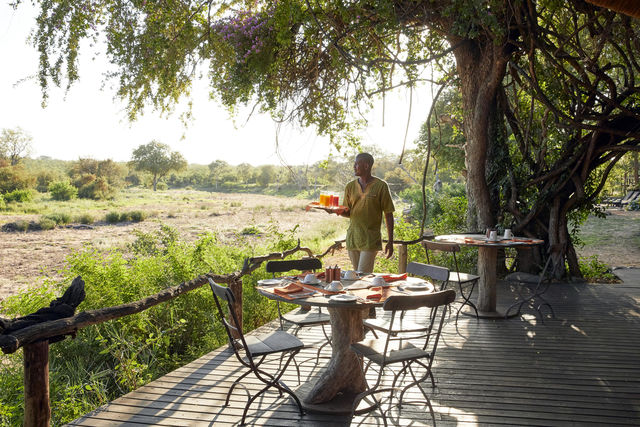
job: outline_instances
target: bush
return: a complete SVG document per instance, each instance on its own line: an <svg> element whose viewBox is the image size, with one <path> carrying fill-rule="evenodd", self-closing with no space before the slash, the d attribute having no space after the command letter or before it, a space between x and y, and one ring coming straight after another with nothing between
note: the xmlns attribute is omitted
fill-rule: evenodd
<svg viewBox="0 0 640 427"><path fill-rule="evenodd" d="M157 182L156 189L159 191L164 191L168 189L168 184L163 181L159 181L161 182Z"/></svg>
<svg viewBox="0 0 640 427"><path fill-rule="evenodd" d="M95 200L105 200L114 199L117 189L111 186L105 178L99 177L95 178L93 175L94 179L88 179L87 183L79 187L78 192L78 196L82 198L87 198ZM86 178L90 178L93 176L91 175L83 177Z"/></svg>
<svg viewBox="0 0 640 427"><path fill-rule="evenodd" d="M75 222L82 224L91 224L94 222L94 218L91 214L87 213L86 213L78 215L75 219Z"/></svg>
<svg viewBox="0 0 640 427"><path fill-rule="evenodd" d="M6 208L6 204L4 198L2 194L0 194L0 210L2 210Z"/></svg>
<svg viewBox="0 0 640 427"><path fill-rule="evenodd" d="M17 165L15 166L10 166L0 167L0 193L7 193L12 192L15 190L25 190L34 186L35 182L35 178L26 172L22 165Z"/></svg>
<svg viewBox="0 0 640 427"><path fill-rule="evenodd" d="M113 211L106 214L105 221L110 224L114 224L119 222L121 221L120 217L121 218L120 214L117 212Z"/></svg>
<svg viewBox="0 0 640 427"><path fill-rule="evenodd" d="M38 192L45 193L50 191L49 187L52 183L61 179L60 174L52 172L47 170L48 171L43 171L39 172L36 176L36 189Z"/></svg>
<svg viewBox="0 0 640 427"><path fill-rule="evenodd" d="M602 282L606 283L617 282L618 278L614 275L608 265L598 259L597 254L589 257L580 257L579 263L580 269L585 279L591 282Z"/></svg>
<svg viewBox="0 0 640 427"><path fill-rule="evenodd" d="M55 182L51 182L48 187L48 190L54 200L61 201L65 201L70 200L76 198L78 194L78 190L72 185L66 181L57 181Z"/></svg>
<svg viewBox="0 0 640 427"><path fill-rule="evenodd" d="M21 190L17 189L13 191L3 195L5 202L30 202L33 198L33 192L29 189L25 189Z"/></svg>
<svg viewBox="0 0 640 427"><path fill-rule="evenodd" d="M147 215L144 211L137 210L135 211L129 212L129 217L131 221L136 222L141 222L145 220Z"/></svg>
<svg viewBox="0 0 640 427"><path fill-rule="evenodd" d="M56 222L48 218L44 217L42 218L41 218L39 222L39 226L41 230L50 230L55 228L56 226Z"/></svg>
<svg viewBox="0 0 640 427"><path fill-rule="evenodd" d="M63 225L71 223L71 216L69 213L65 212L53 212L55 213L47 214L45 218L53 221L58 225Z"/></svg>

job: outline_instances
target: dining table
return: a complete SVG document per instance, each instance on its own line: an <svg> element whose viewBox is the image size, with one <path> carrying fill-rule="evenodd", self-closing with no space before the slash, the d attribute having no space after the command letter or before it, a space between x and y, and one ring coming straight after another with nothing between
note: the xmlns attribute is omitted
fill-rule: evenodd
<svg viewBox="0 0 640 427"><path fill-rule="evenodd" d="M462 246L478 247L478 254L477 273L480 278L478 284L478 293L476 305L478 312L478 316L482 318L506 318L507 310L497 306L497 258L499 249L510 248L516 248L520 249L529 248L544 244L543 240L525 237L521 237L513 236L509 238L504 238L498 237L494 240L490 240L485 234L449 234L436 236L434 240L451 243L456 243ZM514 312L512 316L518 314Z"/></svg>
<svg viewBox="0 0 640 427"><path fill-rule="evenodd" d="M302 283L303 276L282 277L280 283L269 282L264 285L258 284L257 291L267 298L307 306L326 308L330 318L332 355L327 364L295 391L300 396L303 408L310 412L332 414L350 414L355 396L368 388L362 366L363 361L351 350L351 344L363 340L365 334L363 321L368 317L372 307L380 307L389 296L398 295L416 295L434 292L435 286L424 279L410 277L406 273L401 275L385 274L378 274L386 279L384 286L374 286L373 281L376 274L363 274L352 280L342 279L343 291L329 291L325 289L328 284L322 280L315 285ZM282 293L276 289L286 289L292 284L300 286L301 290L297 292Z"/></svg>

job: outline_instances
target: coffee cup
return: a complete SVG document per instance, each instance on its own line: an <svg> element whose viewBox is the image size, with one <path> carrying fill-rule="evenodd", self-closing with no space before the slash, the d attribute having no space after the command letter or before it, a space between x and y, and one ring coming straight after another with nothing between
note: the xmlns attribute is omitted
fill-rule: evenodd
<svg viewBox="0 0 640 427"><path fill-rule="evenodd" d="M507 239L512 239L513 237L513 235L511 229L505 229L504 234L504 238Z"/></svg>
<svg viewBox="0 0 640 427"><path fill-rule="evenodd" d="M497 236L497 232L496 230L492 230L489 235L489 240L492 241L496 241L498 240Z"/></svg>
<svg viewBox="0 0 640 427"><path fill-rule="evenodd" d="M357 279L357 275L356 272L352 270L349 270L344 273L344 279L349 280L353 280Z"/></svg>
<svg viewBox="0 0 640 427"><path fill-rule="evenodd" d="M341 282L339 281L332 281L325 289L329 291L335 292L343 289L343 286Z"/></svg>
<svg viewBox="0 0 640 427"><path fill-rule="evenodd" d="M386 282L383 277L379 276L377 276L373 278L372 283L375 286L382 286L386 285Z"/></svg>

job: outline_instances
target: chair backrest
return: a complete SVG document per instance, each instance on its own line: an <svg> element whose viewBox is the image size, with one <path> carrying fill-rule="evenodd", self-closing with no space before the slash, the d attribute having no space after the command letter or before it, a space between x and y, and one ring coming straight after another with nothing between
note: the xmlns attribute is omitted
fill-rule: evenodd
<svg viewBox="0 0 640 427"><path fill-rule="evenodd" d="M422 244L425 249L426 256L427 258L427 262L430 262L429 251L436 251L447 252L452 255L455 269L453 273L453 280L460 281L460 270L458 265L456 253L460 252L460 245L456 243L443 242L429 241L422 241Z"/></svg>
<svg viewBox="0 0 640 427"><path fill-rule="evenodd" d="M392 334L387 334L384 350L385 359L389 354L390 342L406 339L424 339L423 350L428 351L430 355L428 364L429 370L434 362L435 355L447 310L456 297L455 291L449 289L429 294L421 295L404 295L392 296L386 299L383 305L383 309L387 311L391 311L389 329L398 333ZM397 317L402 318L404 314L407 310L415 310L423 307L430 308L429 321L421 331L411 330L403 333L402 329L394 328ZM397 316L398 311L401 315Z"/></svg>
<svg viewBox="0 0 640 427"><path fill-rule="evenodd" d="M294 270L304 271L309 270L316 270L322 268L322 263L320 259L316 258L302 258L304 259L292 260L276 260L268 261L266 265L266 271L272 273L280 273L289 271Z"/></svg>
<svg viewBox="0 0 640 427"><path fill-rule="evenodd" d="M407 265L406 273L434 279L444 283L448 281L449 277L449 270L444 267L427 264L420 263L416 262L412 262Z"/></svg>
<svg viewBox="0 0 640 427"><path fill-rule="evenodd" d="M422 307L434 308L449 304L455 300L456 292L450 289L422 295L396 295L388 297L383 304L383 309L387 311L398 311L415 310Z"/></svg>
<svg viewBox="0 0 640 427"><path fill-rule="evenodd" d="M229 288L218 285L210 278L208 280L213 294L215 305L228 337L230 347L234 350L234 352L241 363L248 366L246 362L242 359L242 356L239 351L248 348L243 334L241 328L237 327L239 322L233 307L235 300L233 293ZM250 365L254 365L249 351L244 352L248 360ZM227 308L226 314L221 302L222 301L226 302ZM238 337L234 339L234 335Z"/></svg>

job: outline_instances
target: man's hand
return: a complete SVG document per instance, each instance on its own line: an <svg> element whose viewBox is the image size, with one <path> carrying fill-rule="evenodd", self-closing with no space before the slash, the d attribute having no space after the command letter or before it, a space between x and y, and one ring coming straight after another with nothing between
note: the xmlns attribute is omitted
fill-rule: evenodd
<svg viewBox="0 0 640 427"><path fill-rule="evenodd" d="M386 255L386 258L389 259L393 256L394 250L393 242L392 241L388 241L385 246L385 250L384 251Z"/></svg>

